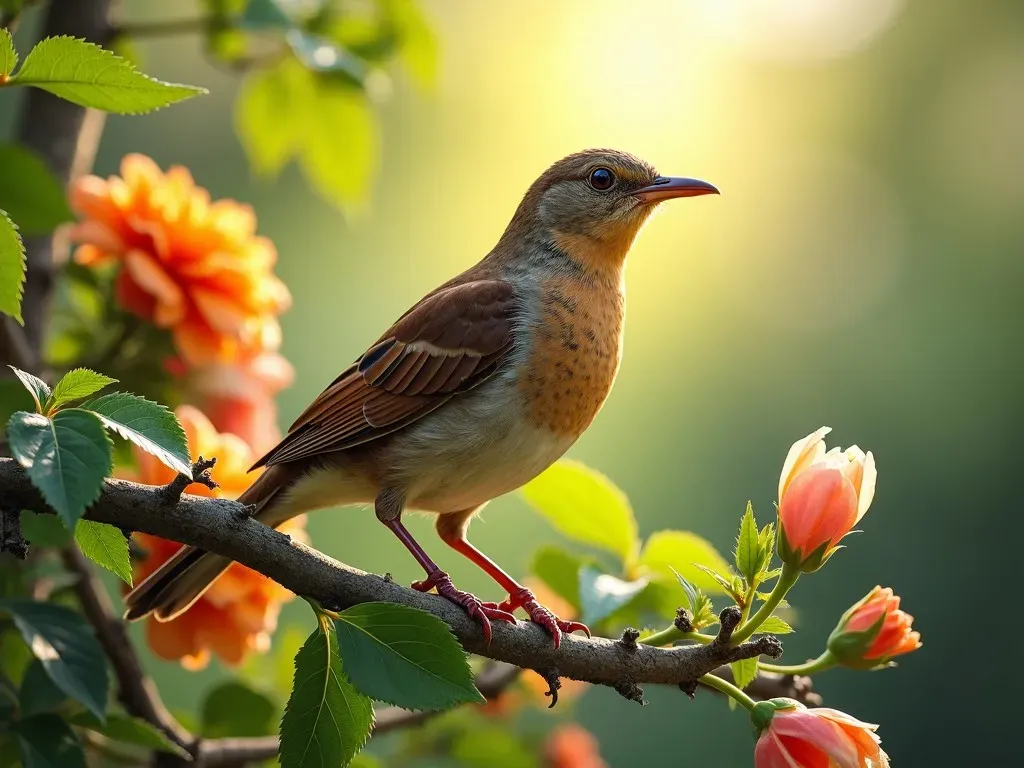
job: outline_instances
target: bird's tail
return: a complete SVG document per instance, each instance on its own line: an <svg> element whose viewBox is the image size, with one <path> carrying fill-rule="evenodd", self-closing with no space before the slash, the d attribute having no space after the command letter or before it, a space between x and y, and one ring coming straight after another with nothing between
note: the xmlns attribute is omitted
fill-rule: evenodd
<svg viewBox="0 0 1024 768"><path fill-rule="evenodd" d="M137 586L125 598L125 619L129 621L139 620L151 614L159 621L170 621L190 608L232 563L231 559L191 546L184 546L169 560ZM274 502L280 499L280 492L290 484L291 474L287 465L278 465L267 470L238 498L238 502L256 507L254 518L272 527L277 527L294 515L284 505Z"/></svg>

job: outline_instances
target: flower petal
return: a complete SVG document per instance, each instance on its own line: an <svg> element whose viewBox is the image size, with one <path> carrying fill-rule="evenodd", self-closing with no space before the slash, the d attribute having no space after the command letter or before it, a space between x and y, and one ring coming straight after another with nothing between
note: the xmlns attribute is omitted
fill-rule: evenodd
<svg viewBox="0 0 1024 768"><path fill-rule="evenodd" d="M830 427L822 427L803 439L793 444L787 455L780 478L778 498L780 502L785 494L785 490L798 472L818 460L824 453L823 438L832 431Z"/></svg>

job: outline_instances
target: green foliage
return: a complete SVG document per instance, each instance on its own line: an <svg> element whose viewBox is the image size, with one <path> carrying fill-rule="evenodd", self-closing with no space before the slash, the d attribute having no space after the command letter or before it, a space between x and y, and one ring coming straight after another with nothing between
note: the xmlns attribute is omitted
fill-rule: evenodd
<svg viewBox="0 0 1024 768"><path fill-rule="evenodd" d="M275 29L288 28L291 24L291 20L275 0L250 0L246 4L240 20L242 26L252 29Z"/></svg>
<svg viewBox="0 0 1024 768"><path fill-rule="evenodd" d="M265 695L237 681L228 681L214 688L205 698L201 707L201 733L204 738L233 737L253 737L274 734L277 723L278 713L277 705Z"/></svg>
<svg viewBox="0 0 1024 768"><path fill-rule="evenodd" d="M745 688L757 677L759 665L757 657L731 663L730 668L734 677L735 685L741 689Z"/></svg>
<svg viewBox="0 0 1024 768"><path fill-rule="evenodd" d="M51 711L67 699L66 695L52 680L39 659L33 659L26 670L20 686L18 704L20 717L24 719Z"/></svg>
<svg viewBox="0 0 1024 768"><path fill-rule="evenodd" d="M378 602L354 606L337 615L335 623L340 647L352 683L362 692L372 698L410 709L445 709L463 702L484 703L484 697L476 690L466 656L447 624L431 614L396 604Z"/></svg>
<svg viewBox="0 0 1024 768"><path fill-rule="evenodd" d="M0 176L0 209L5 210L10 218L17 222L21 235L38 235L50 232L58 225L73 218L63 187L46 164L36 153L22 146L9 144L0 146L0 168L5 169Z"/></svg>
<svg viewBox="0 0 1024 768"><path fill-rule="evenodd" d="M173 412L164 406L138 396L120 392L101 396L82 405L82 409L96 415L105 426L157 458L173 470L191 477L191 462L185 433Z"/></svg>
<svg viewBox="0 0 1024 768"><path fill-rule="evenodd" d="M346 766L365 743L372 729L373 713L371 700L360 692L346 679L335 634L329 623L321 621L320 627L311 635L295 657L295 672L293 688L280 726L280 761L282 768L322 768L326 766Z"/></svg>
<svg viewBox="0 0 1024 768"><path fill-rule="evenodd" d="M775 635L792 633L795 630L785 621L777 616L770 616L757 628L757 634L775 634Z"/></svg>
<svg viewBox="0 0 1024 768"><path fill-rule="evenodd" d="M70 371L61 378L55 386L51 395L43 406L47 415L50 415L56 410L71 402L90 396L117 380L92 371L86 368L77 368Z"/></svg>
<svg viewBox="0 0 1024 768"><path fill-rule="evenodd" d="M523 497L558 530L572 539L613 552L620 557L628 570L633 566L639 546L637 524L631 507L624 493L605 476L577 462L562 459L522 488Z"/></svg>
<svg viewBox="0 0 1024 768"><path fill-rule="evenodd" d="M31 85L48 91L59 97L83 106L121 114L137 114L151 111L200 94L207 93L205 89L160 81L138 72L131 63L96 45L71 37L62 36L43 39L29 52L18 72L9 79L11 84Z"/></svg>
<svg viewBox="0 0 1024 768"><path fill-rule="evenodd" d="M87 507L99 497L104 479L111 471L111 443L98 417L84 410L70 409L59 412L51 419L41 415L24 412L15 412L8 424L8 437L13 455L24 468L49 505L56 510L70 529L83 514Z"/></svg>
<svg viewBox="0 0 1024 768"><path fill-rule="evenodd" d="M534 555L530 570L544 582L556 594L574 607L577 611L581 611L580 580L579 576L583 561L558 547L550 545L539 548Z"/></svg>
<svg viewBox="0 0 1024 768"><path fill-rule="evenodd" d="M65 694L81 703L98 718L104 719L109 685L105 657L99 644L88 626L79 614L63 606L20 599L0 600L0 612L9 614L22 637L51 679Z"/></svg>
<svg viewBox="0 0 1024 768"><path fill-rule="evenodd" d="M18 58L11 33L5 28L0 28L0 76L5 76L10 74L14 69L17 64Z"/></svg>
<svg viewBox="0 0 1024 768"><path fill-rule="evenodd" d="M638 562L649 569L655 577L667 580L673 579L676 572L680 574L693 584L706 592L715 593L726 591L724 586L704 569L709 569L717 573L729 573L729 565L722 555L708 541L694 533L683 531L665 530L654 533L647 539Z"/></svg>
<svg viewBox="0 0 1024 768"><path fill-rule="evenodd" d="M735 551L735 561L738 572L751 582L759 573L759 548L758 529L751 504L748 500L745 512L741 520Z"/></svg>
<svg viewBox="0 0 1024 768"><path fill-rule="evenodd" d="M133 586L128 540L120 530L110 525L79 519L75 525L74 538L82 552L91 560L116 575L130 586Z"/></svg>
<svg viewBox="0 0 1024 768"><path fill-rule="evenodd" d="M21 526L23 534L30 543L38 546L55 548L64 546L71 541L72 533L62 522L58 517L50 514L38 514L28 511L22 511L20 518Z"/></svg>
<svg viewBox="0 0 1024 768"><path fill-rule="evenodd" d="M13 366L9 366L14 373L31 395L36 405L37 412L42 413L44 403L46 403L51 395L51 391L48 385L40 379L32 374L18 369Z"/></svg>
<svg viewBox="0 0 1024 768"><path fill-rule="evenodd" d="M626 581L589 566L579 569L579 592L582 604L582 622L588 624L596 624L632 602L648 585L648 578L642 578L631 581Z"/></svg>
<svg viewBox="0 0 1024 768"><path fill-rule="evenodd" d="M457 760L459 765L469 768L537 768L538 760L514 734L504 727L492 725L472 728L463 734L452 746L452 756Z"/></svg>
<svg viewBox="0 0 1024 768"><path fill-rule="evenodd" d="M54 714L43 714L16 722L11 726L18 743L23 768L86 768L85 756L78 738L64 720Z"/></svg>
<svg viewBox="0 0 1024 768"><path fill-rule="evenodd" d="M118 713L109 714L104 723L88 712L79 712L70 719L71 724L96 732L117 743L153 750L170 753L187 760L191 760L191 756L183 749L169 740L161 731L143 720Z"/></svg>
<svg viewBox="0 0 1024 768"><path fill-rule="evenodd" d="M683 589L691 615L691 622L696 630L718 623L714 613L713 603L710 598L701 590L693 585L679 573L673 572L678 582Z"/></svg>
<svg viewBox="0 0 1024 768"><path fill-rule="evenodd" d="M17 228L4 210L0 210L0 311L16 319L19 323L23 322L21 314L21 302L26 269L24 246Z"/></svg>

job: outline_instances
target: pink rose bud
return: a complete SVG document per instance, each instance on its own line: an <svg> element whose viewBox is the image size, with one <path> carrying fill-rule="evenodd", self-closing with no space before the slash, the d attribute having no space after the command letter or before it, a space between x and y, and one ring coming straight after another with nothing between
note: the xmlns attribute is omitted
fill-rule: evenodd
<svg viewBox="0 0 1024 768"><path fill-rule="evenodd" d="M876 475L873 455L853 446L844 451L838 448L826 451L823 439L831 428L823 427L791 447L780 478L779 493L779 515L780 521L779 554L785 563L807 572L817 570L837 548L838 543L866 513L874 494Z"/></svg>
<svg viewBox="0 0 1024 768"><path fill-rule="evenodd" d="M846 768L889 768L889 760L885 752L881 750L879 738L874 732L878 726L864 723L836 710L824 708L807 709L794 700L775 699L756 705L751 713L752 722L760 732L755 748L754 760L756 768L813 768L831 766Z"/></svg>
<svg viewBox="0 0 1024 768"><path fill-rule="evenodd" d="M873 668L885 665L895 656L911 652L922 646L919 633L912 630L913 617L899 609L900 598L893 593L892 589L876 586L868 595L849 609L844 615L827 641L830 654L843 665L858 668Z"/></svg>

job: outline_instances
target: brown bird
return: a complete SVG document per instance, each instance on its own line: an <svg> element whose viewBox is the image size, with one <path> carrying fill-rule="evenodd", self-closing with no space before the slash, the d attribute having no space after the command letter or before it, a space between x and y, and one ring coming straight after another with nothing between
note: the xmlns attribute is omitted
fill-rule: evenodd
<svg viewBox="0 0 1024 768"><path fill-rule="evenodd" d="M413 588L437 593L465 608L490 640L492 619L515 622L511 612L520 606L559 643L562 632L589 631L580 623L562 621L537 602L534 595L465 538L470 520L489 500L522 486L562 456L592 422L609 392L619 367L625 306L623 261L638 231L658 203L673 198L717 193L716 187L696 179L660 177L650 165L624 152L590 149L564 158L549 168L530 187L497 245L482 261L423 297L323 391L295 422L280 443L253 466L267 468L238 500L255 508L255 519L275 528L294 516L319 508L373 503L378 519L398 537L427 573ZM231 563L227 558L186 546L126 597L126 619L139 619L151 614L166 622L187 610ZM456 587L402 525L406 508L436 513L439 538L483 569L509 594L501 604L483 602Z"/></svg>

